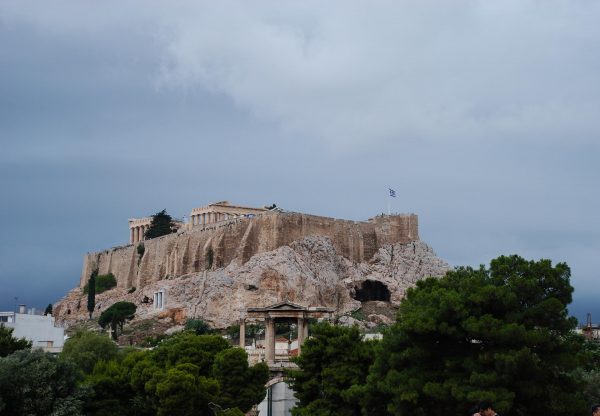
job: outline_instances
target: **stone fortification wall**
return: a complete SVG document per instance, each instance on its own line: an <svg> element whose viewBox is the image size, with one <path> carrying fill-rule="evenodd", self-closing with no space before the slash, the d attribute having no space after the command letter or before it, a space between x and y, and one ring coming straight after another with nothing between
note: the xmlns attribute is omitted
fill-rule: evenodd
<svg viewBox="0 0 600 416"><path fill-rule="evenodd" d="M329 237L338 253L352 262L359 263L371 260L381 247L395 243L407 243L418 240L418 217L413 214L407 215L379 216L364 222L357 222L297 213L271 212L251 218L238 218L217 223L205 227L197 226L179 233L145 241L143 255L139 256L137 244L115 248L97 253L88 253L85 257L79 286L84 286L94 268L98 266L99 274L114 273L118 288L136 287L140 288L167 278L174 278L210 269L222 268L231 264L242 265L255 255L271 251L311 235Z"/></svg>

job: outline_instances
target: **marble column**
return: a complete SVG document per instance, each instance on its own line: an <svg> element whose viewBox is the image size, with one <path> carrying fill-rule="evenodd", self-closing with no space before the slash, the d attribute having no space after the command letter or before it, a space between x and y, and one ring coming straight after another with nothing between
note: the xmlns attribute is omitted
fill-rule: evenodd
<svg viewBox="0 0 600 416"><path fill-rule="evenodd" d="M240 346L243 350L245 347L245 319L241 319L240 322L240 330L239 334Z"/></svg>
<svg viewBox="0 0 600 416"><path fill-rule="evenodd" d="M134 235L133 228L130 228L130 236L129 243L132 244L134 243Z"/></svg>
<svg viewBox="0 0 600 416"><path fill-rule="evenodd" d="M304 341L304 318L298 318L297 325L297 329L298 355L300 355L301 351L301 346Z"/></svg>
<svg viewBox="0 0 600 416"><path fill-rule="evenodd" d="M204 226L206 223L206 213L202 213L204 214L201 214L202 218L202 225Z"/></svg>
<svg viewBox="0 0 600 416"><path fill-rule="evenodd" d="M266 326L265 336L266 360L269 363L273 363L275 360L275 330L274 319L268 317L265 322Z"/></svg>

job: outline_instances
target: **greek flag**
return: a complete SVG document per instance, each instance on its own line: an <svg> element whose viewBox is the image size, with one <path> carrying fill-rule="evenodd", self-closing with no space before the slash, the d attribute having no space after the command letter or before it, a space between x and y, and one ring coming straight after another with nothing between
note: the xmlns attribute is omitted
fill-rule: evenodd
<svg viewBox="0 0 600 416"><path fill-rule="evenodd" d="M395 190L394 190L390 188L388 188L389 190L389 196L392 197L396 197L396 193Z"/></svg>

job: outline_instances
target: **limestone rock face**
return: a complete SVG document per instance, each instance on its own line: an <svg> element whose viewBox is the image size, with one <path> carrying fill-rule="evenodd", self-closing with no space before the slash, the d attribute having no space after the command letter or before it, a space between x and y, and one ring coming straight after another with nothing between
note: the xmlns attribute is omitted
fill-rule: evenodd
<svg viewBox="0 0 600 416"><path fill-rule="evenodd" d="M177 233L145 241L143 249L137 245L129 245L86 255L79 284L80 288L86 284L92 271L97 268L100 274L112 273L116 277L118 288L142 288L166 279L193 274L206 270L221 269L231 265L243 265L258 254L266 253L291 244L308 236L317 235L329 238L338 254L353 262L369 261L382 246L399 242L406 243L418 240L418 218L415 214L405 215L378 216L367 221L359 222L288 212L284 213L274 212L251 218L236 218L205 226L195 226Z"/></svg>
<svg viewBox="0 0 600 416"><path fill-rule="evenodd" d="M306 235L270 250L259 251L243 262L234 260L215 270L190 272L174 278L158 279L149 279L133 293L128 293L127 286L120 284L116 288L96 296L97 315L116 301L123 300L135 303L138 308L135 319L160 318L171 317L173 325L182 323L186 318L201 318L217 329L237 323L247 307L264 307L286 300L306 306L327 306L335 309L339 316L359 308L362 304L357 298L366 301L389 301L393 305L399 304L407 288L412 286L417 280L431 276L442 276L450 267L436 256L430 247L420 241L398 241L381 245L369 257L348 255L353 251L335 243L335 237L319 235ZM67 327L77 322L87 319L86 297L78 286L66 295L54 308L57 320ZM150 303L144 303L144 297L152 299L154 291L163 290L165 294L165 308L171 312L159 311ZM386 316L369 316L370 322L387 323Z"/></svg>

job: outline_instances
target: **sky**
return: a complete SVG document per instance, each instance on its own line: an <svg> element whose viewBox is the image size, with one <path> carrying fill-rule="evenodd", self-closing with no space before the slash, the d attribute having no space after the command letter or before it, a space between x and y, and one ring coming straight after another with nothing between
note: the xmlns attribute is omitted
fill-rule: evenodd
<svg viewBox="0 0 600 416"><path fill-rule="evenodd" d="M575 292L570 312L582 321L588 311L600 323L600 192L600 24L600 2L588 0L339 1L222 1L56 1L0 0L0 310L13 310L15 301L40 308L57 301L78 283L84 254L128 243L128 218L147 216L164 209L176 217L188 215L192 208L221 200L249 206L277 205L288 210L361 221L386 211L419 214L420 237L452 266L485 264L504 253L568 263ZM396 198L388 197L388 187L396 190Z"/></svg>

